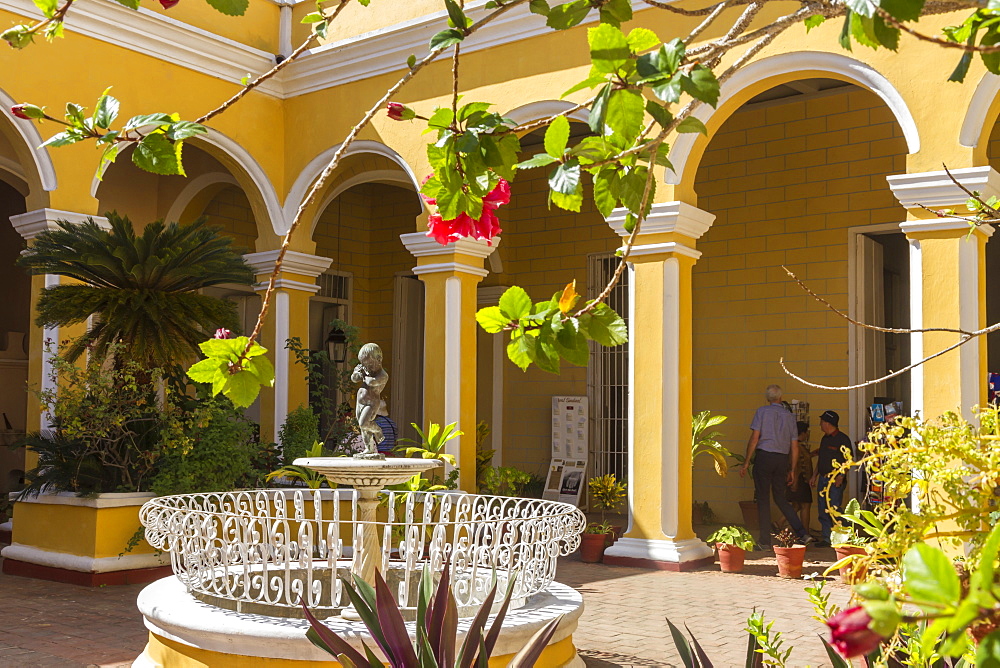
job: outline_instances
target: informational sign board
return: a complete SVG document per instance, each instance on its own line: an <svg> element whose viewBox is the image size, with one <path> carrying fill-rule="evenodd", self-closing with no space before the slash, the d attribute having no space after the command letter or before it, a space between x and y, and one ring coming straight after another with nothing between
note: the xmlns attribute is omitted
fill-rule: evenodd
<svg viewBox="0 0 1000 668"><path fill-rule="evenodd" d="M588 455L588 398L584 396L552 396L552 459L586 460Z"/></svg>
<svg viewBox="0 0 1000 668"><path fill-rule="evenodd" d="M586 396L552 396L552 459L546 480L543 498L578 505L586 482L587 461L589 446L589 425L588 400Z"/></svg>

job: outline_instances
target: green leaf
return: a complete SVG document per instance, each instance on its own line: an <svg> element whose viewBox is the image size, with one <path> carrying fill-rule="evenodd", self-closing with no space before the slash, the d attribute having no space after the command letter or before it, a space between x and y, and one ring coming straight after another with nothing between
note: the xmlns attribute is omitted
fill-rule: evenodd
<svg viewBox="0 0 1000 668"><path fill-rule="evenodd" d="M684 91L693 97L714 107L716 106L720 93L719 83L715 75L709 68L699 64L691 70L690 76L681 77L681 86Z"/></svg>
<svg viewBox="0 0 1000 668"><path fill-rule="evenodd" d="M46 18L52 18L59 6L59 0L33 0L36 7L43 13Z"/></svg>
<svg viewBox="0 0 1000 668"><path fill-rule="evenodd" d="M306 15L302 18L301 23L304 24L308 24L320 22L325 20L324 14L320 12L314 12Z"/></svg>
<svg viewBox="0 0 1000 668"><path fill-rule="evenodd" d="M845 0L845 3L849 9L858 14L865 17L872 17L878 8L879 4L876 0Z"/></svg>
<svg viewBox="0 0 1000 668"><path fill-rule="evenodd" d="M518 286L512 286L506 290L499 300L499 308L503 314L510 320L519 320L531 314L532 302L530 297L524 289Z"/></svg>
<svg viewBox="0 0 1000 668"><path fill-rule="evenodd" d="M651 49L657 46L660 42L658 36L651 30L644 28L635 28L628 34L626 39L629 47L633 53L637 53Z"/></svg>
<svg viewBox="0 0 1000 668"><path fill-rule="evenodd" d="M638 136L642 129L644 116L645 101L640 92L636 90L617 89L612 92L608 101L606 123L615 133L619 134L630 143Z"/></svg>
<svg viewBox="0 0 1000 668"><path fill-rule="evenodd" d="M476 320L483 329L489 333L499 333L510 323L510 319L506 317L498 306L490 306L479 310L476 314Z"/></svg>
<svg viewBox="0 0 1000 668"><path fill-rule="evenodd" d="M903 588L914 600L918 604L923 601L944 606L956 606L961 595L960 581L951 560L940 549L921 543L909 549L903 557Z"/></svg>
<svg viewBox="0 0 1000 668"><path fill-rule="evenodd" d="M558 161L557 159L546 153L540 153L527 160L517 164L518 169L529 169L548 165Z"/></svg>
<svg viewBox="0 0 1000 668"><path fill-rule="evenodd" d="M534 354L534 340L520 332L515 332L507 346L507 355L510 360L523 370L526 370L533 360Z"/></svg>
<svg viewBox="0 0 1000 668"><path fill-rule="evenodd" d="M569 327L563 327L554 339L553 344L556 351L562 358L577 366L587 366L589 361L589 348L586 337L581 333Z"/></svg>
<svg viewBox="0 0 1000 668"><path fill-rule="evenodd" d="M578 160L572 159L564 163L557 166L551 173L549 177L548 183L551 190L560 193L568 195L576 193L581 187L581 170Z"/></svg>
<svg viewBox="0 0 1000 668"><path fill-rule="evenodd" d="M446 29L434 35L430 41L430 49L432 51L448 47L461 42L464 38L464 34L456 29Z"/></svg>
<svg viewBox="0 0 1000 668"><path fill-rule="evenodd" d="M900 21L915 21L919 20L921 14L926 0L881 0L879 4L881 8Z"/></svg>
<svg viewBox="0 0 1000 668"><path fill-rule="evenodd" d="M607 82L606 76L598 76L591 76L584 80L576 84L562 94L560 98L564 98L569 95L580 90L586 89L590 89Z"/></svg>
<svg viewBox="0 0 1000 668"><path fill-rule="evenodd" d="M576 191L569 194L551 191L550 190L549 197L550 202L560 208L569 211L580 212L582 206L583 196L582 186Z"/></svg>
<svg viewBox="0 0 1000 668"><path fill-rule="evenodd" d="M208 4L223 14L230 16L240 16L244 15L249 5L249 0L207 0Z"/></svg>
<svg viewBox="0 0 1000 668"><path fill-rule="evenodd" d="M135 10L139 8L140 4L140 0L115 0L120 4Z"/></svg>
<svg viewBox="0 0 1000 668"><path fill-rule="evenodd" d="M579 24L585 19L591 8L589 0L572 0L574 1L559 5L550 8L547 16L546 25L551 28L558 30L562 30L570 28Z"/></svg>
<svg viewBox="0 0 1000 668"><path fill-rule="evenodd" d="M683 77L680 75L676 75L665 83L653 86L652 91L661 100L669 104L675 104L680 100L683 84Z"/></svg>
<svg viewBox="0 0 1000 668"><path fill-rule="evenodd" d="M415 55L411 54L412 55L409 55L406 62L408 67L408 68L413 69L416 64L417 60Z"/></svg>
<svg viewBox="0 0 1000 668"><path fill-rule="evenodd" d="M210 383L214 382L215 378L225 373L228 368L228 364L219 360L218 358L209 358L200 361L191 366L187 371L187 376L196 382L205 383Z"/></svg>
<svg viewBox="0 0 1000 668"><path fill-rule="evenodd" d="M630 0L609 0L600 6L600 19L602 23L609 24L618 27L621 23L626 22L632 19L633 13Z"/></svg>
<svg viewBox="0 0 1000 668"><path fill-rule="evenodd" d="M549 6L546 0L530 0L529 7L530 12L537 15L548 16L550 11Z"/></svg>
<svg viewBox="0 0 1000 668"><path fill-rule="evenodd" d="M242 408L250 406L254 401L259 393L261 386L255 375L246 370L242 370L235 373L230 374L228 380L222 390L222 393L237 407Z"/></svg>
<svg viewBox="0 0 1000 668"><path fill-rule="evenodd" d="M68 121L76 127L81 128L85 126L85 121L84 108L80 105L73 103L67 103L66 108L66 117Z"/></svg>
<svg viewBox="0 0 1000 668"><path fill-rule="evenodd" d="M632 55L626 38L620 29L606 23L603 23L595 27L588 29L588 40L590 47L590 55L594 71L604 73L611 74L616 72L627 64Z"/></svg>
<svg viewBox="0 0 1000 668"><path fill-rule="evenodd" d="M981 640L976 650L976 660L975 665L979 668L1000 668L1000 631L994 631Z"/></svg>
<svg viewBox="0 0 1000 668"><path fill-rule="evenodd" d="M124 143L112 143L105 148L102 154L98 169L95 176L99 181L103 179L103 176L110 165L114 163L118 155L126 144Z"/></svg>
<svg viewBox="0 0 1000 668"><path fill-rule="evenodd" d="M822 24L826 19L826 17L820 14L816 14L805 19L804 24L808 32Z"/></svg>
<svg viewBox="0 0 1000 668"><path fill-rule="evenodd" d="M588 124L592 131L599 134L603 134L607 116L609 99L612 88L610 84L606 84L598 93L592 105L588 120Z"/></svg>
<svg viewBox="0 0 1000 668"><path fill-rule="evenodd" d="M1000 74L1000 52L995 52L991 53L982 53L981 56L983 62L988 71L994 74ZM1000 33L994 32L989 32L983 36L980 42L980 46L993 46L1000 42Z"/></svg>
<svg viewBox="0 0 1000 668"><path fill-rule="evenodd" d="M592 339L603 346L615 346L627 342L628 338L627 326L622 318L613 309L602 303L596 306L588 315L581 318L581 329L586 328L586 334ZM586 323L583 322L586 317Z"/></svg>
<svg viewBox="0 0 1000 668"><path fill-rule="evenodd" d="M872 18L872 23L874 34L878 42L883 46L893 51L897 51L899 42L900 30L886 23L882 16L877 15Z"/></svg>
<svg viewBox="0 0 1000 668"><path fill-rule="evenodd" d="M708 137L708 131L705 125L700 120L693 116L689 116L677 125L676 130L679 133L700 133Z"/></svg>
<svg viewBox="0 0 1000 668"><path fill-rule="evenodd" d="M170 125L166 133L167 138L175 141L184 139L201 134L207 133L207 127L190 121L178 121Z"/></svg>
<svg viewBox="0 0 1000 668"><path fill-rule="evenodd" d="M136 146L131 157L134 164L144 170L158 175L184 175L179 156L180 142L173 144L162 133L154 133L143 138Z"/></svg>
<svg viewBox="0 0 1000 668"><path fill-rule="evenodd" d="M83 140L86 138L83 134L76 130L67 130L54 135L40 145L40 147L59 147L73 144Z"/></svg>
<svg viewBox="0 0 1000 668"><path fill-rule="evenodd" d="M130 130L140 128L151 125L155 126L159 126L173 122L173 118L169 114L161 113L155 113L153 114L144 114L135 116L129 119L125 126L124 130Z"/></svg>
<svg viewBox="0 0 1000 668"><path fill-rule="evenodd" d="M568 120L565 116L557 116L553 120L546 131L544 139L544 146L548 155L556 159L560 159L565 151L568 141L570 133L570 124Z"/></svg>
<svg viewBox="0 0 1000 668"><path fill-rule="evenodd" d="M445 5L451 22L456 28L465 29L467 25L467 19L461 7L453 0L445 0Z"/></svg>
<svg viewBox="0 0 1000 668"><path fill-rule="evenodd" d="M593 185L593 195L595 205L603 217L608 218L618 203L618 175L617 170L613 167L604 167L594 176Z"/></svg>

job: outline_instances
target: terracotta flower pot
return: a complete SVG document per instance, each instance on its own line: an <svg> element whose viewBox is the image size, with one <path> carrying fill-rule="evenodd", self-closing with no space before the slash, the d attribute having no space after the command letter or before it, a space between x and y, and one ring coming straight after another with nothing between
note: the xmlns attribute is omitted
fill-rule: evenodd
<svg viewBox="0 0 1000 668"><path fill-rule="evenodd" d="M581 544L580 548L581 556L581 560L586 563L596 563L601 562L605 548L607 547L608 534L596 533L583 533L581 536Z"/></svg>
<svg viewBox="0 0 1000 668"><path fill-rule="evenodd" d="M843 566L839 569L841 581L848 584L863 581L866 575L866 566L853 563ZM850 555L859 554L865 554L866 550L862 547L854 546L842 546L835 548L836 556L838 561Z"/></svg>
<svg viewBox="0 0 1000 668"><path fill-rule="evenodd" d="M718 554L720 567L722 572L728 572L737 573L742 571L744 567L745 554L745 550L736 546L724 543L717 543Z"/></svg>
<svg viewBox="0 0 1000 668"><path fill-rule="evenodd" d="M744 520L744 525L749 529L757 529L759 525L757 502L750 500L748 501L740 501L739 504Z"/></svg>
<svg viewBox="0 0 1000 668"><path fill-rule="evenodd" d="M799 579L801 576L806 547L797 545L789 548L774 546L773 547L777 560L779 576L788 579Z"/></svg>

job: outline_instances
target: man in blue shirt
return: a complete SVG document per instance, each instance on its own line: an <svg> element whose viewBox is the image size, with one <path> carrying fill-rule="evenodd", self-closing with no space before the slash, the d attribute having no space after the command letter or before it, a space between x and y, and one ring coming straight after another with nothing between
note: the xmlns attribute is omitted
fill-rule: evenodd
<svg viewBox="0 0 1000 668"><path fill-rule="evenodd" d="M799 457L798 432L795 417L781 402L783 390L777 385L770 385L766 388L765 395L768 404L757 409L750 426L752 432L747 445L746 457L740 472L741 477L745 476L750 463L755 454L753 475L759 523L759 542L762 547L769 547L771 543L771 496L803 544L810 542L811 538L786 497L787 486L792 484Z"/></svg>

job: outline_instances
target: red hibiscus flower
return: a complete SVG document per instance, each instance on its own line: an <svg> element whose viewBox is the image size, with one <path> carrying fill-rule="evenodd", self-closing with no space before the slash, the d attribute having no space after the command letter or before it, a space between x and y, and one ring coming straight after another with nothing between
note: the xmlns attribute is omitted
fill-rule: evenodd
<svg viewBox="0 0 1000 668"><path fill-rule="evenodd" d="M510 202L510 185L505 179L500 178L496 187L483 198L483 210L479 219L474 219L464 212L454 219L446 220L436 211L429 216L428 223L429 229L427 235L433 238L443 245L456 241L461 238L468 237L486 241L488 245L492 245L492 239L501 233L500 222L494 212L500 206ZM424 197L428 204L436 206L436 199Z"/></svg>
<svg viewBox="0 0 1000 668"><path fill-rule="evenodd" d="M843 656L848 659L868 654L875 650L883 641L883 637L878 633L870 628L872 617L860 606L856 606L833 615L826 623L831 628L831 645Z"/></svg>

